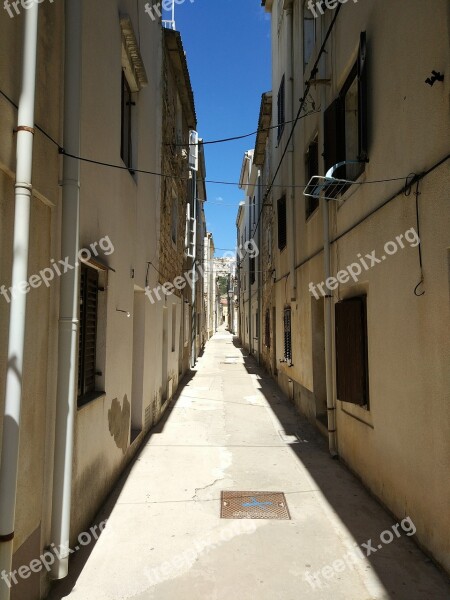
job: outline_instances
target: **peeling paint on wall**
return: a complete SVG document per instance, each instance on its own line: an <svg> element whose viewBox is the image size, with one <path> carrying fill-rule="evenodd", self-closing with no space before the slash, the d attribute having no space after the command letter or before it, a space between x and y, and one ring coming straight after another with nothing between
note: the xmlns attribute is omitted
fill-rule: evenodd
<svg viewBox="0 0 450 600"><path fill-rule="evenodd" d="M108 413L109 430L118 448L122 450L123 454L125 454L127 449L130 429L130 421L131 411L130 402L125 394L123 402L123 408L117 398L114 399Z"/></svg>

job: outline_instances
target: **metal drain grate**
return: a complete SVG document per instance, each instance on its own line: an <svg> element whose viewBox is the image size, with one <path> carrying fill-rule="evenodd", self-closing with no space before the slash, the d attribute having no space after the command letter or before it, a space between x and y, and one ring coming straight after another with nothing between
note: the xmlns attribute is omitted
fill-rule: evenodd
<svg viewBox="0 0 450 600"><path fill-rule="evenodd" d="M221 518L226 519L278 519L276 520L290 519L290 515L284 493L278 492L274 492L232 491L221 491Z"/></svg>

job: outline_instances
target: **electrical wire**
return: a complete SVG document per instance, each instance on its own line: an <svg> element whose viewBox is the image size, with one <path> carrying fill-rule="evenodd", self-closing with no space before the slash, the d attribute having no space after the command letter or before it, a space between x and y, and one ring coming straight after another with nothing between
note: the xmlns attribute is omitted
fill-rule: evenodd
<svg viewBox="0 0 450 600"><path fill-rule="evenodd" d="M331 23L328 29L309 77L305 85L305 89L303 97L300 100L300 105L295 119L288 139L286 143L284 151L281 157L277 168L270 184L264 196L259 213L255 229L256 233L262 215L265 204L271 190L274 186L275 181L287 152L297 124L299 120L310 91L312 81L315 77L317 73L319 63L340 11L342 6L340 3L336 10ZM239 264L241 265L247 255L247 251Z"/></svg>
<svg viewBox="0 0 450 600"><path fill-rule="evenodd" d="M135 169L122 165L118 165L72 154L66 151L54 138L38 125L34 126L57 147L60 154L86 163L130 172L155 176L164 179L177 179L187 181L191 178L170 174L165 174L149 170ZM207 179L197 178L204 183L237 187L249 187L255 184ZM300 189L305 189L308 185L294 185L278 184L274 184L275 176L268 187L267 196L272 188L278 188L289 189L293 188ZM359 182L354 182L354 185L362 185L395 181L404 180L404 176L399 177ZM0 89L0 94L17 109L18 107L11 98ZM218 205L238 207L240 205L231 205L218 203ZM311 114L308 113L298 118L303 118ZM214 204L213 201L208 204Z"/></svg>

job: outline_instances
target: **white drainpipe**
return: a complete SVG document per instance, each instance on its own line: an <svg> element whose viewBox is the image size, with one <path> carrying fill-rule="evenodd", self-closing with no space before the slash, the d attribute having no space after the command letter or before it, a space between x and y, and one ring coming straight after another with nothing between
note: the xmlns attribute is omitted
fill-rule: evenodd
<svg viewBox="0 0 450 600"><path fill-rule="evenodd" d="M26 293L11 298L10 311L8 357L0 474L0 572L10 573L12 564L18 472L20 420L23 380L23 368L26 316ZM29 231L32 190L32 176L36 67L38 22L38 4L33 3L25 13L22 83L18 114L15 197L15 209L13 253L12 286L17 286L28 278ZM4 581L0 582L0 600L10 600L10 590Z"/></svg>
<svg viewBox="0 0 450 600"><path fill-rule="evenodd" d="M76 408L77 342L79 293L79 267L61 276L58 354L58 370L53 490L52 519L52 540L59 552L55 553L55 560L50 574L53 579L63 579L68 573L68 550L70 531L71 494L74 433L74 419ZM82 39L81 4L80 0L65 0L65 57L64 110L64 149L75 156L80 156L81 82L81 43ZM64 156L62 199L62 211L61 256L69 259L69 264L76 265L79 246L79 216L80 164L78 160Z"/></svg>
<svg viewBox="0 0 450 600"><path fill-rule="evenodd" d="M333 360L332 345L332 315L333 297L328 291L324 300L325 338L326 387L328 422L328 429L329 451L332 456L337 456L336 429L336 409L334 399L332 358ZM331 274L329 222L329 205L327 199L323 198L319 201L322 203L323 223L324 263L324 281L327 281Z"/></svg>
<svg viewBox="0 0 450 600"><path fill-rule="evenodd" d="M288 168L289 172L288 179L290 187L289 214L288 220L289 232L289 246L288 250L289 254L290 290L291 301L296 300L296 272L295 268L296 250L296 218L295 195L295 174L294 151L294 134L290 141L287 155L288 159ZM287 51L286 84L287 89L286 98L286 113L287 121L291 121L295 118L293 113L294 99L293 55L293 7L292 2L286 9ZM284 133L287 137L288 132Z"/></svg>

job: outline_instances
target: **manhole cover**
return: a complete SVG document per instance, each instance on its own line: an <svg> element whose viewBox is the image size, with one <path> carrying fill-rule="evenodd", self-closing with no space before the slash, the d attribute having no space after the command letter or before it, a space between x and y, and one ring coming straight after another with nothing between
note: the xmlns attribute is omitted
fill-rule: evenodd
<svg viewBox="0 0 450 600"><path fill-rule="evenodd" d="M226 519L291 519L284 494L279 492L272 492L230 491L221 491L221 518Z"/></svg>

